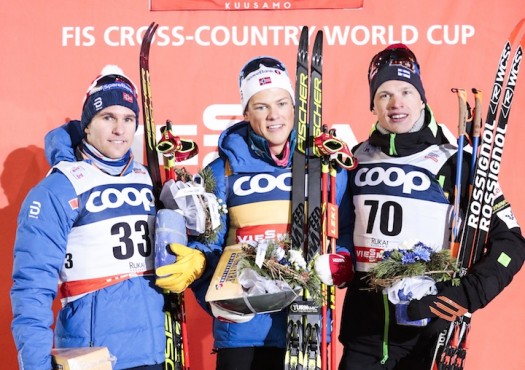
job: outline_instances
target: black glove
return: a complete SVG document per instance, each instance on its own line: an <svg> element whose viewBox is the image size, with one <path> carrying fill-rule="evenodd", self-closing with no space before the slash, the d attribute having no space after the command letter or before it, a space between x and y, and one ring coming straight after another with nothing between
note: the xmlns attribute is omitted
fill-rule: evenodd
<svg viewBox="0 0 525 370"><path fill-rule="evenodd" d="M468 312L468 308L469 306L467 297L462 286L453 286L448 282L446 283L440 283L436 284L438 291L438 295L428 295L419 300L412 300L409 305L407 311L408 315L411 320L420 320L426 318L438 317L448 321L452 321Z"/></svg>

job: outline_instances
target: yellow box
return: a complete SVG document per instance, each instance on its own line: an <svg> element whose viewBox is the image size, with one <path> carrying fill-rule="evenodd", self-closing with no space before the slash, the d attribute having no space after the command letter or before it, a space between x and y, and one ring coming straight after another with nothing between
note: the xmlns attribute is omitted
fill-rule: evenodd
<svg viewBox="0 0 525 370"><path fill-rule="evenodd" d="M205 299L208 302L213 302L223 309L243 315L248 314L257 313L274 312L279 311L288 306L294 301L299 292L289 291L285 291L269 294L248 296L237 279L237 265L239 261L243 256L242 247L242 243L225 247L208 288Z"/></svg>
<svg viewBox="0 0 525 370"><path fill-rule="evenodd" d="M112 366L110 354L107 347L84 347L80 348L56 348L52 349L53 363L53 370L112 370Z"/></svg>

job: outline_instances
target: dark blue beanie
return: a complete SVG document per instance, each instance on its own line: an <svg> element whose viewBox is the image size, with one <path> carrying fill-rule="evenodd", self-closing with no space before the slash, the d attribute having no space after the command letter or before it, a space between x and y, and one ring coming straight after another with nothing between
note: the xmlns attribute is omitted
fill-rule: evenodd
<svg viewBox="0 0 525 370"><path fill-rule="evenodd" d="M370 64L368 77L370 88L370 110L373 110L373 102L376 91L384 82L391 80L398 80L407 82L413 85L419 93L423 102L426 104L426 97L420 74L420 68L415 56L405 44L394 44L389 46L382 51L375 55Z"/></svg>
<svg viewBox="0 0 525 370"><path fill-rule="evenodd" d="M126 107L132 110L135 114L137 118L137 126L138 128L139 108L136 91L132 82L122 74L105 74L104 72L107 71L107 67L103 70L103 74L95 79L87 93L82 112L81 121L81 128L83 133L86 127L97 113L103 109L110 106L117 105ZM119 68L116 70L122 72Z"/></svg>

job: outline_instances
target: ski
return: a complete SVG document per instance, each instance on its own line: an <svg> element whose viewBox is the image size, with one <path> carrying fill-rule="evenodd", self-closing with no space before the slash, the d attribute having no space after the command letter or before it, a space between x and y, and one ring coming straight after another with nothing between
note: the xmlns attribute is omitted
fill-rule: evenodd
<svg viewBox="0 0 525 370"><path fill-rule="evenodd" d="M141 44L139 65L140 65L141 94L143 110L144 129L147 167L152 179L153 191L158 211L162 206L160 200L160 195L162 188L162 180L159 163L156 136L156 126L153 117L153 111L149 64L149 56L150 48L153 38L158 26L155 22L152 22L146 31ZM185 326L186 320L183 294L176 294L165 292L164 297L165 326L166 344L164 370L189 370L189 351Z"/></svg>
<svg viewBox="0 0 525 370"><path fill-rule="evenodd" d="M292 171L292 206L291 235L292 247L303 252L307 263L311 262L316 253L320 253L322 227L321 208L321 159L314 145L314 138L321 134L322 74L322 47L323 35L322 31L318 31L315 38L310 67L308 55L309 47L307 27L303 27L298 48L295 92L296 96L295 117L294 123L297 134L297 143L294 153ZM307 369L312 370L321 369L320 335L321 325L320 320L321 308L317 306L306 290L290 307L289 311L287 333L287 348L285 360L285 369L293 370L300 369Z"/></svg>
<svg viewBox="0 0 525 370"><path fill-rule="evenodd" d="M294 127L297 135L297 141L293 156L292 169L292 203L291 226L291 238L292 248L303 251L305 247L306 203L306 160L308 140L307 126L308 122L308 101L309 77L308 54L309 50L308 33L308 27L304 26L301 33L298 47L296 71ZM303 298L299 296L289 309L287 328L287 345L285 359L285 370L302 370L303 356L303 313L304 309Z"/></svg>
<svg viewBox="0 0 525 370"><path fill-rule="evenodd" d="M460 276L464 275L472 265L482 256L489 229L493 208L494 196L488 196L497 186L499 172L509 115L523 52L525 36L522 36L513 57L508 75L507 68L512 49L525 24L524 18L514 28L505 44L500 57L492 90L485 126L482 133L481 142L477 156L472 185L459 246L458 265L461 269ZM468 346L468 337L471 321L471 314L467 313L452 323L448 329L439 334L430 370L463 369L466 354Z"/></svg>
<svg viewBox="0 0 525 370"><path fill-rule="evenodd" d="M469 201L469 205L465 219L467 223L463 230L461 245L458 262L462 268L467 268L481 256L481 248L484 244L492 211L492 204L480 207L484 197L481 196L487 188L487 181L497 180L498 172L492 173L488 172L487 162L494 160L500 161L509 113L522 55L522 40L515 53L506 87L503 86L512 46L525 20L522 20L513 31L502 52L498 66L495 80L493 86L488 111L482 136L473 181L472 197ZM501 114L496 122L498 107ZM485 207L486 212L479 212ZM500 100L503 95L503 101Z"/></svg>
<svg viewBox="0 0 525 370"><path fill-rule="evenodd" d="M156 148L156 130L155 123L153 119L153 112L149 66L149 57L151 42L159 24L152 22L145 33L141 44L140 55L140 70L141 92L144 127L145 142L147 167L151 177L153 185L153 192L158 205L162 188L162 182L159 164L158 155Z"/></svg>
<svg viewBox="0 0 525 370"><path fill-rule="evenodd" d="M310 81L308 110L309 114L308 128L307 179L307 240L305 258L307 265L311 263L314 257L321 252L323 227L322 212L322 161L321 154L315 145L315 139L322 134L322 73L323 31L317 31L312 50L310 70ZM320 306L315 314L307 314L305 318L306 322L305 332L307 336L304 344L305 349L304 354L307 370L327 369L326 358L326 325L327 321L326 301ZM312 301L307 292L306 299Z"/></svg>

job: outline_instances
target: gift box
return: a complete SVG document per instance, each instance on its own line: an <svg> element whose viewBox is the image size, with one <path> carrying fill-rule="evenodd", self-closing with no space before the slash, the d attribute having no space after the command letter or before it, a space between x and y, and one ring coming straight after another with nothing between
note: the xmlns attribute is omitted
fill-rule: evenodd
<svg viewBox="0 0 525 370"><path fill-rule="evenodd" d="M110 354L107 347L84 347L80 348L56 348L52 349L52 353L53 370L112 370L112 363Z"/></svg>
<svg viewBox="0 0 525 370"><path fill-rule="evenodd" d="M290 305L301 291L301 287L293 291L290 287L281 291L264 294L250 295L244 287L239 283L238 276L238 262L243 258L242 243L225 247L211 281L205 298L207 302L212 302L223 309L232 312L243 315L255 313L264 313L280 311Z"/></svg>

